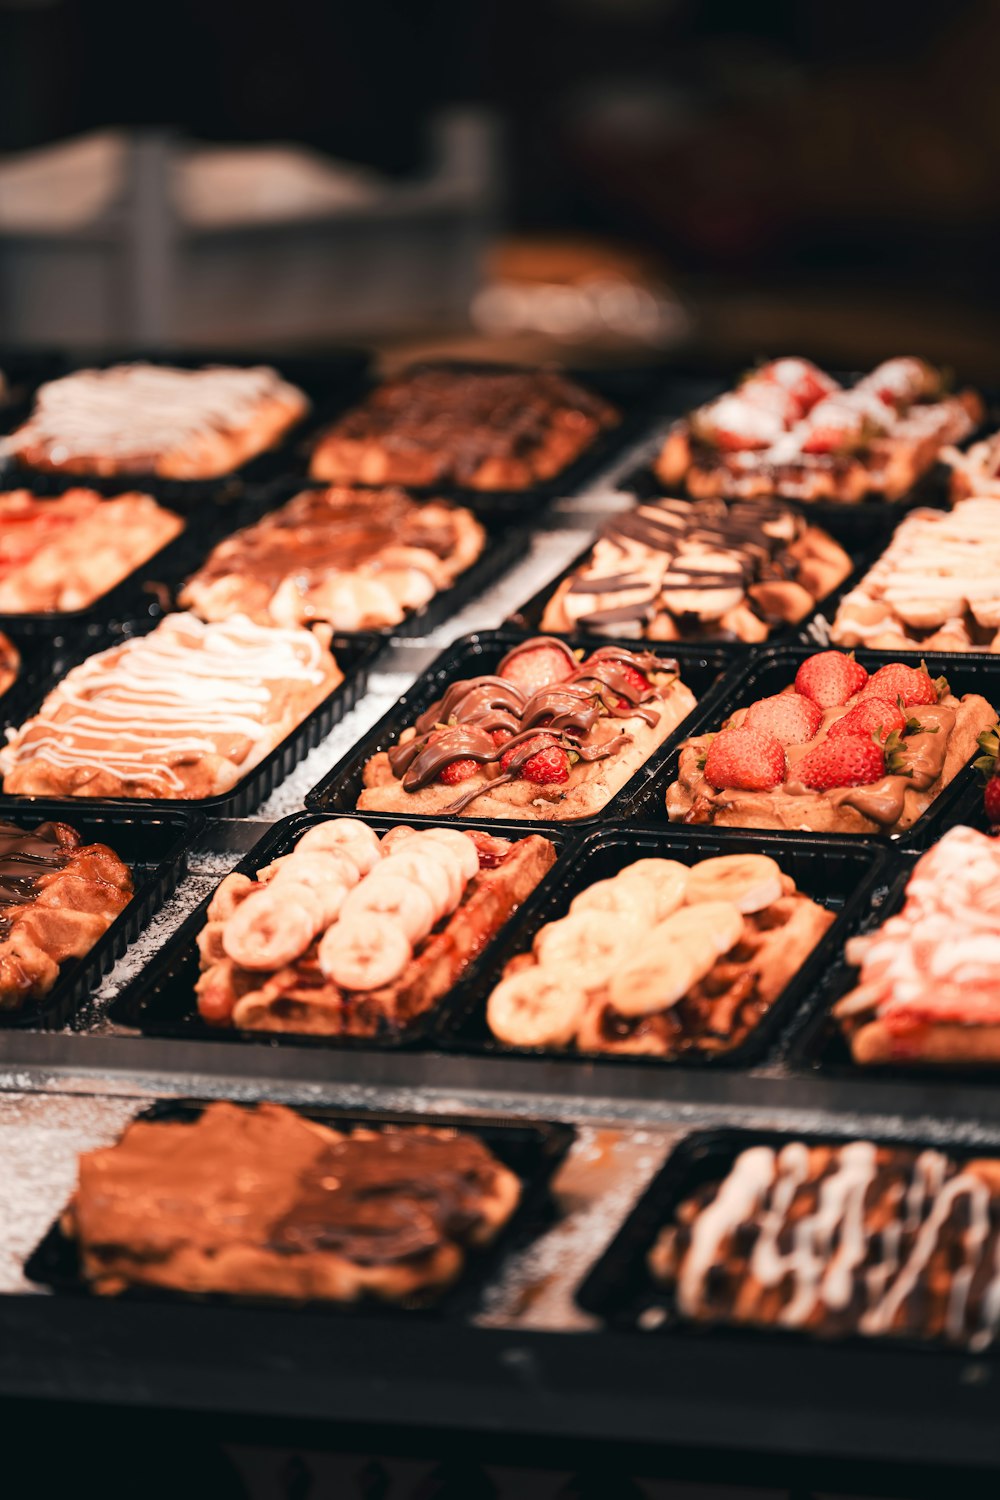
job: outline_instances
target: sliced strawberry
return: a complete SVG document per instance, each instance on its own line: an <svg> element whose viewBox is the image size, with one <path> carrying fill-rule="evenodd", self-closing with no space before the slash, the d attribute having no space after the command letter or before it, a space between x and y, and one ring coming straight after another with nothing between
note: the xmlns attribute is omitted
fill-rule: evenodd
<svg viewBox="0 0 1000 1500"><path fill-rule="evenodd" d="M838 383L813 363L800 358L783 358L765 364L750 378L755 382L771 383L784 391L789 399L791 420L799 420L823 399L839 390Z"/></svg>
<svg viewBox="0 0 1000 1500"><path fill-rule="evenodd" d="M693 413L690 419L690 426L695 436L703 442L724 451L756 450L769 447L784 432L784 422L780 416L741 399L740 395L726 395Z"/></svg>
<svg viewBox="0 0 1000 1500"><path fill-rule="evenodd" d="M844 736L833 739L827 738L799 762L795 768L795 778L811 789L822 791L834 788L867 785L881 779L885 773L885 757L882 749L870 736Z"/></svg>
<svg viewBox="0 0 1000 1500"><path fill-rule="evenodd" d="M849 736L876 736L883 744L892 733L903 734L907 728L908 718L895 703L875 694L870 695L867 686L860 702L845 715L831 724L827 738L833 739Z"/></svg>
<svg viewBox="0 0 1000 1500"><path fill-rule="evenodd" d="M503 773L513 769L515 759L519 760L516 772L520 777L538 785L559 784L567 781L571 764L567 751L550 735L540 734L519 744L502 755L500 764ZM526 759L519 759L529 752Z"/></svg>
<svg viewBox="0 0 1000 1500"><path fill-rule="evenodd" d="M513 684L528 698L540 690L568 679L578 667L570 651L557 643L543 641L523 649L517 648L502 659L496 674Z"/></svg>
<svg viewBox="0 0 1000 1500"><path fill-rule="evenodd" d="M910 707L936 704L939 699L939 683L943 684L943 690L947 692L947 683L943 680L933 681L925 667L915 668L902 663L893 663L877 670L870 678L864 690L864 697L876 696L894 703L899 702L904 707Z"/></svg>
<svg viewBox="0 0 1000 1500"><path fill-rule="evenodd" d="M746 726L766 732L772 735L784 745L805 743L814 738L822 720L822 711L816 703L796 692L787 692L759 700L751 706L746 715L745 721Z"/></svg>
<svg viewBox="0 0 1000 1500"><path fill-rule="evenodd" d="M775 736L757 729L742 726L722 730L713 739L705 759L704 776L715 789L772 790L785 780L786 762L783 746Z"/></svg>
<svg viewBox="0 0 1000 1500"><path fill-rule="evenodd" d="M863 689L868 680L868 673L852 656L836 651L825 651L807 658L799 667L795 679L795 691L810 699L822 709L841 706Z"/></svg>
<svg viewBox="0 0 1000 1500"><path fill-rule="evenodd" d="M453 786L469 778L479 770L479 765L475 760L468 758L461 758L453 761L445 765L438 775L438 780L448 786Z"/></svg>

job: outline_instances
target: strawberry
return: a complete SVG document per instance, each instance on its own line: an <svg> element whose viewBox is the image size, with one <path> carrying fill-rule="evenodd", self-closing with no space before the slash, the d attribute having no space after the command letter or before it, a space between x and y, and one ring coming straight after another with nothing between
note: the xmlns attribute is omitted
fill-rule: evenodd
<svg viewBox="0 0 1000 1500"><path fill-rule="evenodd" d="M986 784L984 791L984 805L988 821L992 829L1000 826L1000 776L993 775Z"/></svg>
<svg viewBox="0 0 1000 1500"><path fill-rule="evenodd" d="M877 737L883 743L893 731L901 735L907 730L908 722L907 717L895 703L869 692L867 686L860 702L845 715L833 723L828 732L828 739L835 739L847 736Z"/></svg>
<svg viewBox="0 0 1000 1500"><path fill-rule="evenodd" d="M722 729L713 739L705 759L704 775L715 789L772 790L785 780L786 763L784 750L779 740L772 734L754 728L742 727Z"/></svg>
<svg viewBox="0 0 1000 1500"><path fill-rule="evenodd" d="M738 451L768 448L784 432L784 423L779 416L742 399L738 393L723 396L692 414L690 424L693 435L701 441L723 451Z"/></svg>
<svg viewBox="0 0 1000 1500"><path fill-rule="evenodd" d="M991 730L982 732L978 737L978 743L983 753L974 763L975 768L981 773L985 781L984 796L984 805L987 819L992 829L1000 828L1000 775L997 770L998 756L1000 752L1000 723Z"/></svg>
<svg viewBox="0 0 1000 1500"><path fill-rule="evenodd" d="M526 649L515 649L504 657L497 670L497 675L512 683L528 698L540 690L568 679L577 668L577 663L570 653L557 644L543 641Z"/></svg>
<svg viewBox="0 0 1000 1500"><path fill-rule="evenodd" d="M453 786L467 779L479 770L478 762L470 758L462 758L453 761L445 765L438 775L438 780L448 786Z"/></svg>
<svg viewBox="0 0 1000 1500"><path fill-rule="evenodd" d="M538 785L560 784L569 780L570 760L567 751L551 736L539 735L505 752L501 759L501 771L508 771L515 756L522 754L527 749L534 749L533 753L519 765L517 774L522 778Z"/></svg>
<svg viewBox="0 0 1000 1500"><path fill-rule="evenodd" d="M652 685L649 679L633 665L624 661L620 661L615 664L622 675L625 682L635 695L635 701L641 701L642 697L652 689ZM626 709L634 706L630 700L620 697L616 701L617 708ZM585 670L593 664L593 656L583 663L582 670Z"/></svg>
<svg viewBox="0 0 1000 1500"><path fill-rule="evenodd" d="M868 673L852 656L836 651L824 651L804 660L797 671L794 684L796 692L811 700L822 709L841 706L862 689L868 681Z"/></svg>
<svg viewBox="0 0 1000 1500"><path fill-rule="evenodd" d="M924 663L918 669L902 663L893 663L879 669L870 678L864 690L864 696L874 695L906 707L936 704L941 692L948 692L948 685L945 679L932 680Z"/></svg>
<svg viewBox="0 0 1000 1500"><path fill-rule="evenodd" d="M870 737L859 735L846 735L835 739L827 738L795 766L795 777L806 786L819 791L834 788L867 785L881 779L885 773L885 757L882 748Z"/></svg>
<svg viewBox="0 0 1000 1500"><path fill-rule="evenodd" d="M825 397L829 396L839 389L838 383L809 361L797 358L783 358L764 364L750 379L755 382L766 382L777 386L788 395L792 419L801 419Z"/></svg>
<svg viewBox="0 0 1000 1500"><path fill-rule="evenodd" d="M756 701L748 710L744 721L747 726L771 734L784 745L805 743L813 738L818 731L822 718L822 711L813 701L795 692L786 692Z"/></svg>

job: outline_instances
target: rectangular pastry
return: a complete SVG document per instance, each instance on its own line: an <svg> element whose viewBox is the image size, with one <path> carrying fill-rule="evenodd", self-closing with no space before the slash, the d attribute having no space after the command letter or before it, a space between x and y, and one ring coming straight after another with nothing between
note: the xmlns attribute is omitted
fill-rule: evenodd
<svg viewBox="0 0 1000 1500"><path fill-rule="evenodd" d="M668 487L682 486L694 498L744 499L776 496L803 501L861 502L873 495L891 502L904 496L941 455L943 448L966 437L982 419L983 403L972 390L947 396L940 371L913 357L888 360L847 390L807 360L778 359L752 372L733 391L705 405L672 427L654 467L658 478Z"/></svg>
<svg viewBox="0 0 1000 1500"><path fill-rule="evenodd" d="M518 644L499 662L495 674L453 682L391 749L374 754L365 767L358 808L405 814L446 814L540 820L590 817L602 809L696 705L695 697L681 679L677 662L611 645L600 647L582 662L563 640L538 636Z"/></svg>
<svg viewBox="0 0 1000 1500"><path fill-rule="evenodd" d="M28 469L70 474L122 475L151 474L170 479L197 480L228 474L256 455L274 447L310 407L306 396L268 367L207 366L198 370L137 363L81 370L39 386L31 416L5 442L6 450Z"/></svg>
<svg viewBox="0 0 1000 1500"><path fill-rule="evenodd" d="M14 644L6 634L0 631L0 696L7 692L17 679L20 669L20 653Z"/></svg>
<svg viewBox="0 0 1000 1500"><path fill-rule="evenodd" d="M151 632L87 658L50 691L37 714L13 732L0 757L6 794L116 798L197 799L228 791L301 723L343 680L322 625L314 631L259 626L240 616L208 626L189 613L166 616Z"/></svg>
<svg viewBox="0 0 1000 1500"><path fill-rule="evenodd" d="M47 822L29 830L0 821L0 1011L14 1011L50 992L59 978L61 964L85 956L116 919L133 895L132 873L113 851L103 844L84 845L78 833L68 824Z"/></svg>
<svg viewBox="0 0 1000 1500"><path fill-rule="evenodd" d="M779 1149L759 1144L739 1153L724 1179L706 1182L680 1203L649 1255L651 1277L671 1293L679 1316L695 1322L799 1330L826 1337L912 1338L985 1349L996 1338L1000 1317L1000 1159L971 1159L960 1163L938 1151L879 1145L867 1140L820 1146L793 1139Z"/></svg>
<svg viewBox="0 0 1000 1500"><path fill-rule="evenodd" d="M845 948L847 960L860 968L855 987L834 1006L833 1015L849 1043L854 1061L863 1065L892 1063L997 1065L1000 1056L1000 843L966 826L950 829L916 864L908 882L903 907L873 931L851 939Z"/></svg>
<svg viewBox="0 0 1000 1500"><path fill-rule="evenodd" d="M222 620L238 612L262 624L294 625L322 619L340 630L381 629L395 625L453 583L482 553L486 532L469 510L440 501L415 502L402 489L360 490L337 486L304 491L280 508L221 542L182 590L178 603L207 620Z"/></svg>
<svg viewBox="0 0 1000 1500"><path fill-rule="evenodd" d="M667 788L666 807L672 822L849 834L894 834L910 828L974 755L979 734L996 722L996 710L979 694L953 695L945 678L931 679L926 669L891 662L870 675L852 656L829 650L805 659L786 690L737 709L717 731L688 739L681 750L678 779Z"/></svg>
<svg viewBox="0 0 1000 1500"><path fill-rule="evenodd" d="M618 514L606 522L588 559L561 583L546 605L541 624L543 630L659 640L722 639L759 642L783 625L797 623L852 572L851 558L825 531L807 524L794 509L774 499L727 503L720 500L659 499Z"/></svg>
<svg viewBox="0 0 1000 1500"><path fill-rule="evenodd" d="M63 1231L77 1242L83 1276L94 1291L109 1296L142 1286L194 1294L221 1293L259 1298L350 1302L369 1297L392 1303L438 1294L460 1277L469 1253L489 1245L511 1217L521 1196L521 1181L471 1132L416 1126L334 1129L273 1103L246 1108L215 1101L193 1122L136 1120L116 1145L81 1155L77 1189L62 1218Z"/></svg>
<svg viewBox="0 0 1000 1500"><path fill-rule="evenodd" d="M1000 506L992 499L971 499L960 502L950 513L926 508L913 511L903 519L884 553L855 588L846 593L837 610L830 638L839 646L864 646L875 650L1000 651Z"/></svg>
<svg viewBox="0 0 1000 1500"><path fill-rule="evenodd" d="M146 494L128 493L106 500L91 489L70 489L58 498L38 498L23 489L0 494L0 613L68 612L87 608L184 531L184 520Z"/></svg>
<svg viewBox="0 0 1000 1500"><path fill-rule="evenodd" d="M539 928L530 952L512 957L487 1003L486 1019L493 1035L510 1046L572 1048L585 1052L652 1055L668 1058L724 1053L738 1047L757 1026L834 921L834 915L801 893L771 857L753 853L709 858L691 866L666 858L643 858L583 890L570 902L568 914Z"/></svg>
<svg viewBox="0 0 1000 1500"><path fill-rule="evenodd" d="M340 818L313 825L297 841L293 851L258 871L255 879L233 872L220 886L208 908L208 921L197 939L202 973L197 985L199 1013L209 1024L251 1030L336 1036L377 1036L402 1032L444 996L553 865L556 849L536 834L512 841L470 830L395 828L381 836L358 819Z"/></svg>
<svg viewBox="0 0 1000 1500"><path fill-rule="evenodd" d="M360 406L345 414L319 438L309 470L314 478L347 484L396 484L424 487L447 484L478 490L525 490L562 472L621 418L612 406L574 380L558 372L436 367L421 367L382 383Z"/></svg>

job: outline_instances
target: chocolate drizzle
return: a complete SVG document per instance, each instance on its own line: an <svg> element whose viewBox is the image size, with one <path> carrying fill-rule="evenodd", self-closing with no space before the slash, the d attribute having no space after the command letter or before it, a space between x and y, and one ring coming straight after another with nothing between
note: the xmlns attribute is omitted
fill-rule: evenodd
<svg viewBox="0 0 1000 1500"><path fill-rule="evenodd" d="M43 823L35 830L27 831L5 822L0 824L0 940L9 934L11 925L4 909L29 904L35 897L40 879L46 874L63 867L69 862L71 850L80 842L75 832L63 824Z"/></svg>

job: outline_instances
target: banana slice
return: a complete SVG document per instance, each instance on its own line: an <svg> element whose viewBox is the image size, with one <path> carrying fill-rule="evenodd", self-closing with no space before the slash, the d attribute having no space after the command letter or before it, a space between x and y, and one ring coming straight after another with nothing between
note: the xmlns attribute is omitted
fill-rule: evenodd
<svg viewBox="0 0 1000 1500"><path fill-rule="evenodd" d="M306 886L313 892L322 908L322 926L327 927L337 918L348 892L358 884L357 867L347 858L333 851L302 851L296 850L281 865L270 881L270 889L283 892L289 885Z"/></svg>
<svg viewBox="0 0 1000 1500"><path fill-rule="evenodd" d="M397 852L391 854L381 862L379 873L397 875L427 890L433 900L435 908L435 922L454 909L451 899L453 880L441 862L428 855L410 851L408 842Z"/></svg>
<svg viewBox="0 0 1000 1500"><path fill-rule="evenodd" d="M641 917L648 927L657 923L657 895L651 883L641 879L623 880L619 876L599 881L575 897L568 908L571 917L581 913L594 912L635 914Z"/></svg>
<svg viewBox="0 0 1000 1500"><path fill-rule="evenodd" d="M536 935L533 947L537 961L551 971L585 971L582 981L590 987L601 982L621 964L623 957L637 941L644 938L650 929L639 915L625 911L610 913L591 910L573 914L544 926Z"/></svg>
<svg viewBox="0 0 1000 1500"><path fill-rule="evenodd" d="M364 992L373 990L392 982L402 974L412 957L411 945L401 927L391 917L373 912L364 912L352 923L339 922L328 930L320 943L318 956L320 967L325 976L343 989Z"/></svg>
<svg viewBox="0 0 1000 1500"><path fill-rule="evenodd" d="M682 905L685 899L690 871L689 867L677 861L657 858L643 858L625 867L616 878L623 880L639 879L651 885L656 895L657 911L656 920L661 921Z"/></svg>
<svg viewBox="0 0 1000 1500"><path fill-rule="evenodd" d="M345 855L355 864L361 876L367 874L382 857L381 845L377 834L359 819L339 818L314 825L301 836L296 845L296 851L332 850Z"/></svg>
<svg viewBox="0 0 1000 1500"><path fill-rule="evenodd" d="M421 831L404 852L413 853L422 858L434 860L444 869L449 881L449 909L454 910L460 902L466 883L462 871L462 866L456 853L439 842L430 840Z"/></svg>
<svg viewBox="0 0 1000 1500"><path fill-rule="evenodd" d="M690 951L678 943L673 935L663 933L664 924L650 935L639 956L618 967L608 981L608 995L614 1009L624 1016L643 1016L664 1010L680 1001L700 977L697 965Z"/></svg>
<svg viewBox="0 0 1000 1500"><path fill-rule="evenodd" d="M413 837L417 830L407 825L395 825L382 836L380 847L383 858L391 852L396 851L399 845Z"/></svg>
<svg viewBox="0 0 1000 1500"><path fill-rule="evenodd" d="M246 898L226 920L222 930L221 941L226 955L242 967L254 970L276 970L295 960L308 948L318 930L315 910L311 913L307 904L291 898L297 888L284 894L263 888Z"/></svg>
<svg viewBox="0 0 1000 1500"><path fill-rule="evenodd" d="M703 860L690 870L686 899L688 904L722 901L729 902L744 914L750 914L764 909L780 898L783 892L782 873L777 863L767 856L752 853L724 856Z"/></svg>
<svg viewBox="0 0 1000 1500"><path fill-rule="evenodd" d="M414 947L432 930L436 920L434 900L424 888L403 877L377 869L347 896L340 913L340 923L349 925L365 914L376 913L391 918L401 929Z"/></svg>
<svg viewBox="0 0 1000 1500"><path fill-rule="evenodd" d="M421 830L420 837L426 843L436 843L453 852L459 862L463 877L466 882L474 878L480 871L479 853L476 844L468 835L456 829L442 829Z"/></svg>
<svg viewBox="0 0 1000 1500"><path fill-rule="evenodd" d="M490 996L487 1005L487 1020L491 1030L498 1039L510 1045L526 1047L563 1046L571 1042L585 1010L587 1001L582 986L574 984L572 973L556 973L533 966L521 970L500 982Z"/></svg>
<svg viewBox="0 0 1000 1500"><path fill-rule="evenodd" d="M700 971L699 978L709 971L715 959L730 951L740 940L744 931L744 918L736 906L728 901L708 901L679 909L654 930L658 938L665 937L692 954Z"/></svg>
<svg viewBox="0 0 1000 1500"><path fill-rule="evenodd" d="M233 872L224 878L216 890L207 911L207 919L212 922L225 922L255 888L255 882L245 875Z"/></svg>

